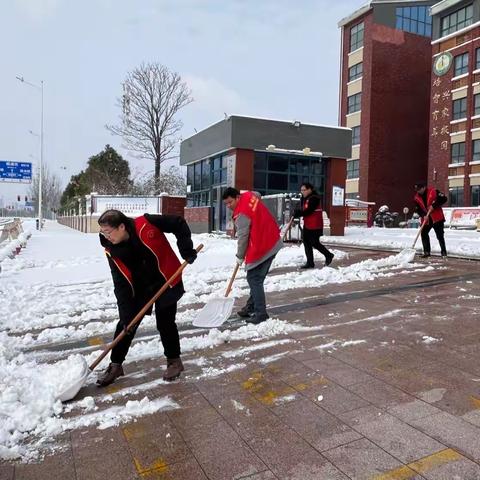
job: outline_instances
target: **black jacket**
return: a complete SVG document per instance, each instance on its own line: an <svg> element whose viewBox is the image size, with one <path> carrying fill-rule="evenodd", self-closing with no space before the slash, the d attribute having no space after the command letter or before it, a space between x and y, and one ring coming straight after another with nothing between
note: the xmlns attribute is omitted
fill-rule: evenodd
<svg viewBox="0 0 480 480"><path fill-rule="evenodd" d="M139 311L165 283L165 279L158 269L157 261L153 253L141 242L136 233L134 222L132 219L126 227L129 235L129 240L118 244L113 244L100 234L100 241L102 245L110 250L111 254L125 264L132 273L133 292L129 283L109 256L107 256L110 266L121 324L127 325ZM191 233L187 223L182 217L170 215L155 215L145 214L145 218L162 232L167 233L173 233L177 239L177 244L181 257L186 259L196 254L191 238ZM177 302L184 293L183 283L179 282L175 287L167 289L163 295L157 300L157 304L160 308ZM152 314L150 310L147 314Z"/></svg>
<svg viewBox="0 0 480 480"><path fill-rule="evenodd" d="M301 202L301 208L294 211L294 217L297 218L308 216L312 214L319 206L321 201L318 193L314 189L311 194L304 198L302 195ZM309 201L307 209L303 209L304 205L307 200Z"/></svg>

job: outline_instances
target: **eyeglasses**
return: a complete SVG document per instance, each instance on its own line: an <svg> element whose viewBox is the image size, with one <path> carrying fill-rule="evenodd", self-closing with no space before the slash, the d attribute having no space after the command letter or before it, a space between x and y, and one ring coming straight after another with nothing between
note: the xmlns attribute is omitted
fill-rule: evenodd
<svg viewBox="0 0 480 480"><path fill-rule="evenodd" d="M115 228L113 229L108 232L100 230L99 234L100 233L103 236L108 239L110 238L113 232L113 231L118 230Z"/></svg>

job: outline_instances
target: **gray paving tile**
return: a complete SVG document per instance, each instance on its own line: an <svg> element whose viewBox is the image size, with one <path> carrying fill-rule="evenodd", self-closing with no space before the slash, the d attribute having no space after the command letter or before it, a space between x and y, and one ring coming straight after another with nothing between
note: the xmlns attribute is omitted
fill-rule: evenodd
<svg viewBox="0 0 480 480"><path fill-rule="evenodd" d="M311 445L319 451L328 450L347 443L362 437L362 435L355 431L332 415L327 412L312 402L306 399L302 399L272 409L277 415Z"/></svg>
<svg viewBox="0 0 480 480"><path fill-rule="evenodd" d="M277 478L271 471L266 471L261 473L246 477L242 477L242 478L238 480L277 480L278 476Z"/></svg>
<svg viewBox="0 0 480 480"><path fill-rule="evenodd" d="M347 388L359 396L370 403L379 407L391 407L400 403L404 403L415 400L415 397L411 396L400 390L380 380L374 379L373 381L357 384Z"/></svg>
<svg viewBox="0 0 480 480"><path fill-rule="evenodd" d="M6 465L0 465L0 480L13 480L14 478L14 466L5 464Z"/></svg>
<svg viewBox="0 0 480 480"><path fill-rule="evenodd" d="M163 465L158 468L146 471L140 474L138 478L144 480L208 480L207 476L204 473L196 460L192 459L183 462L167 465Z"/></svg>
<svg viewBox="0 0 480 480"><path fill-rule="evenodd" d="M387 408L388 413L404 421L412 420L424 417L438 413L441 413L441 410L427 403L420 400L415 399L414 401L403 403Z"/></svg>

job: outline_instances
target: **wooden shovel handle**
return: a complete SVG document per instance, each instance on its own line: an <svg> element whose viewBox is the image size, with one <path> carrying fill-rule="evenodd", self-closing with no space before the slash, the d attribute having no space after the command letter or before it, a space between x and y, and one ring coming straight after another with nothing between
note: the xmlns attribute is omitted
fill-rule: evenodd
<svg viewBox="0 0 480 480"><path fill-rule="evenodd" d="M105 357L125 336L144 316L149 309L167 289L173 282L183 271L188 265L188 261L184 261L180 267L177 270L148 302L139 312L122 332L110 343L106 345L104 351L90 366L89 368L92 372ZM196 249L197 253L201 251L204 244L200 244Z"/></svg>
<svg viewBox="0 0 480 480"><path fill-rule="evenodd" d="M232 289L233 283L234 281L240 266L237 262L231 277L225 293L225 297L228 297Z"/></svg>
<svg viewBox="0 0 480 480"><path fill-rule="evenodd" d="M292 216L288 223L282 238L282 241L285 241L287 235L292 225L294 220L294 216L292 214Z"/></svg>
<svg viewBox="0 0 480 480"><path fill-rule="evenodd" d="M426 216L416 236L412 246L412 249L416 247L415 246L420 235L424 227L428 221L430 215L430 211Z"/></svg>

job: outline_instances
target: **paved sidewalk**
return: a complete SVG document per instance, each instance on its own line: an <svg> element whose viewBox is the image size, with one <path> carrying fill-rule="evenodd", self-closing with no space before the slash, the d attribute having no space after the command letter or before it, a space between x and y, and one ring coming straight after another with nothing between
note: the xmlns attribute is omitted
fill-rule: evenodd
<svg viewBox="0 0 480 480"><path fill-rule="evenodd" d="M169 395L181 407L140 418L129 424L103 430L92 428L75 430L56 440L64 449L47 455L40 464L0 464L0 480L66 479L87 480L107 479L216 480L240 479L261 480L413 479L480 480L480 263L458 260L432 259L424 264L435 268L371 281L333 285L320 289L297 289L268 295L271 311L277 318L316 328L274 338L285 341L245 352L242 357L232 357L231 343L185 355L187 370L182 380L172 384L161 383L148 390L149 399ZM160 378L163 367L157 359L128 364L126 376L107 389L117 403L145 397L145 390L121 396L122 390ZM201 377L202 369L194 360L201 355L223 373L212 379ZM355 250L343 264L388 254ZM81 392L81 396L106 394L92 385ZM236 341L235 349L255 345L250 341ZM246 367L228 372L229 365L245 362ZM65 349L65 345L48 347L49 352ZM184 336L196 334L184 328ZM241 323L236 321L230 328L237 328ZM84 346L98 342L92 338Z"/></svg>

